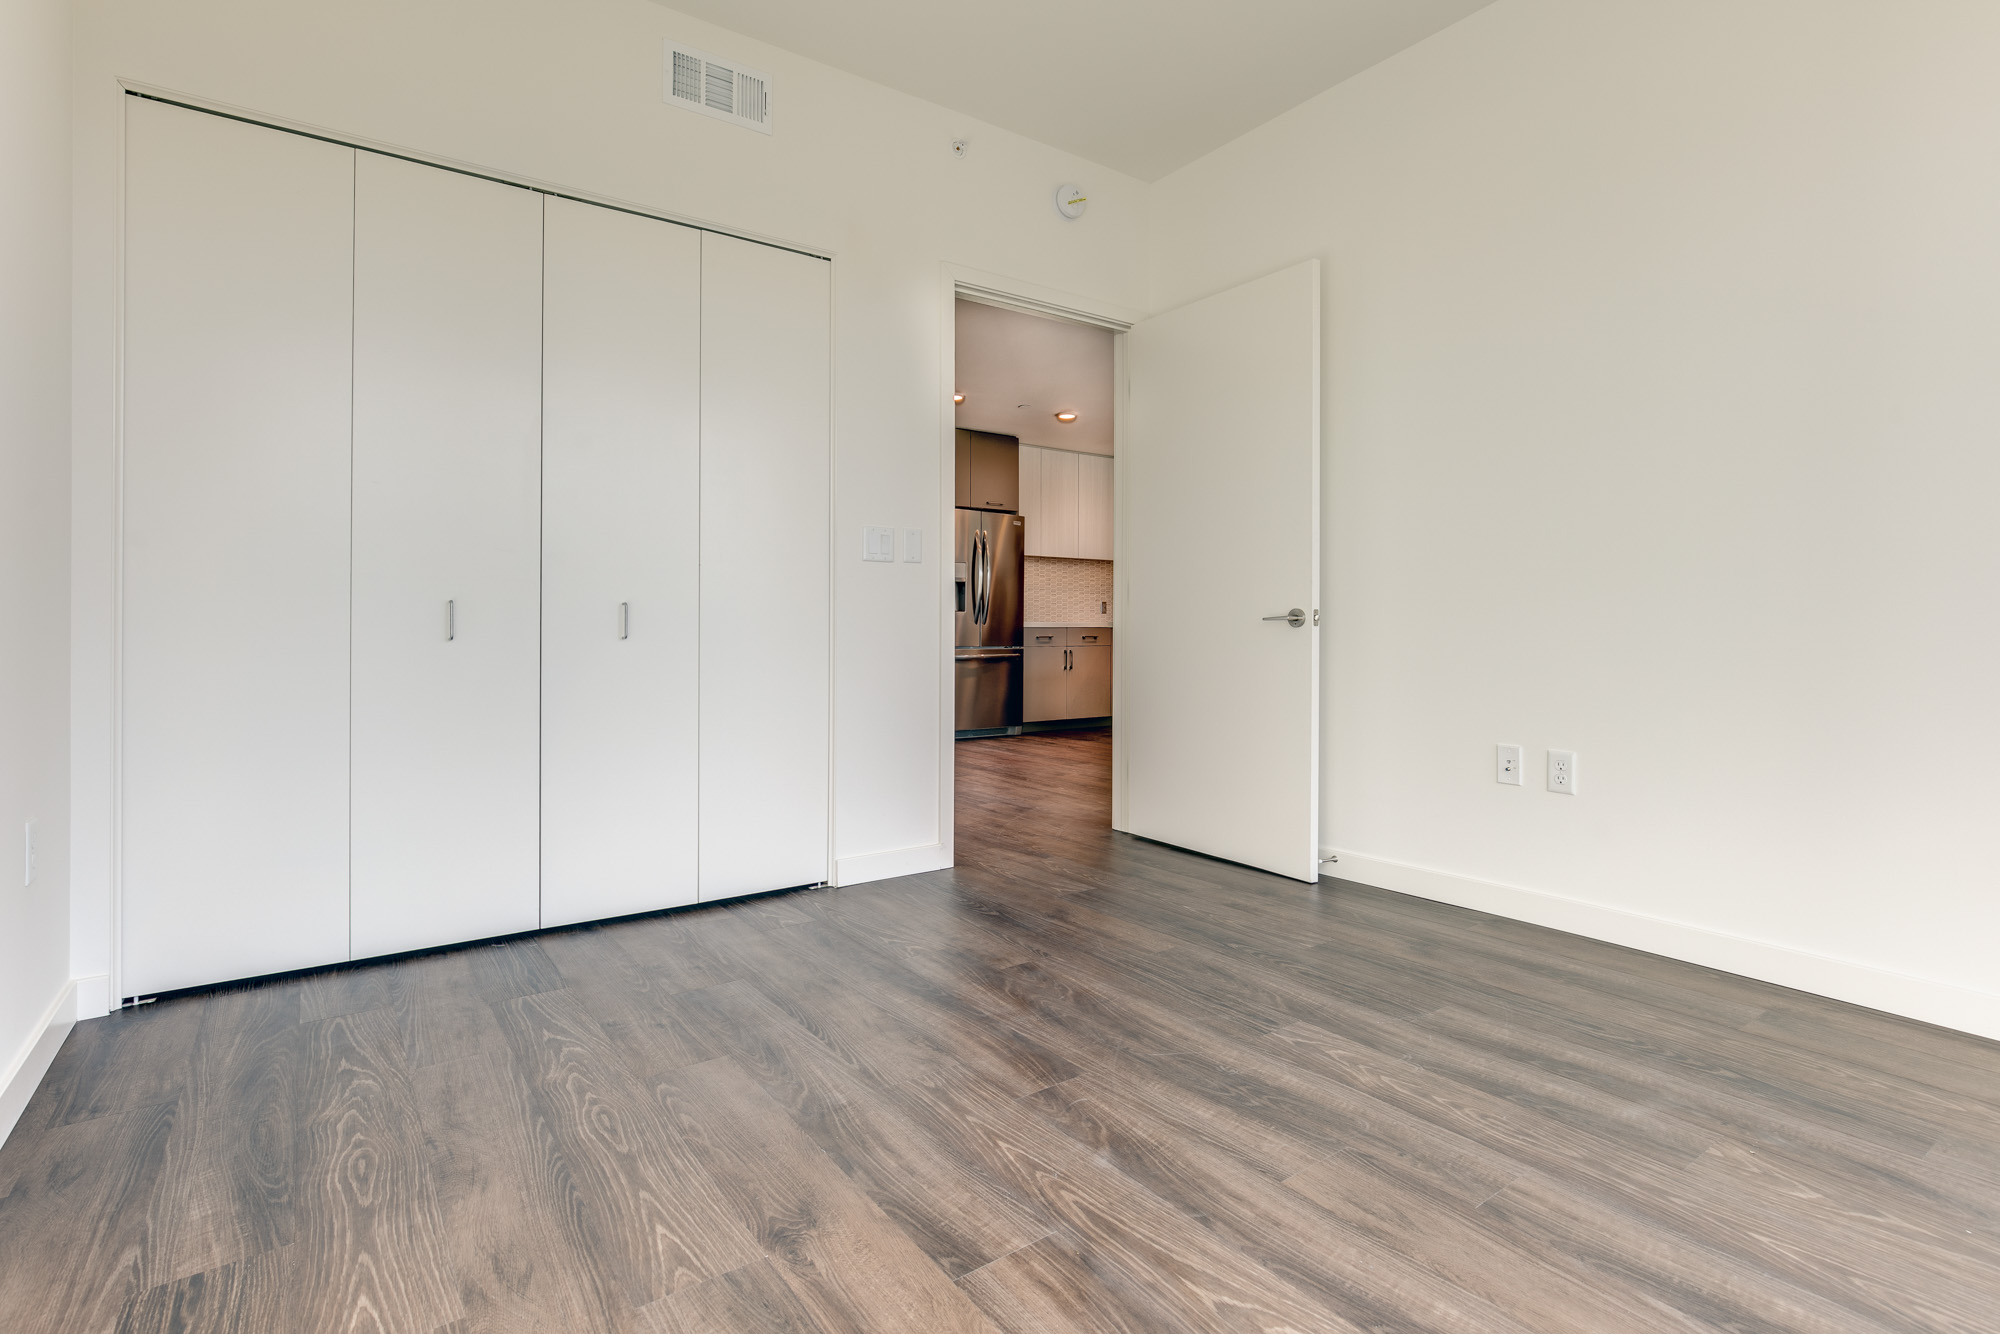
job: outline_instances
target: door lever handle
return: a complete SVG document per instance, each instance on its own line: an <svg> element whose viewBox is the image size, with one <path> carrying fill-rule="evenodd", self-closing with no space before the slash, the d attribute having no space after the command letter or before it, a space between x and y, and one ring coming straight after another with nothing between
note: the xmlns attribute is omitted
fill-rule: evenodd
<svg viewBox="0 0 2000 1334"><path fill-rule="evenodd" d="M1260 619L1266 622L1285 622L1293 628L1301 628L1307 624L1307 614L1303 609L1294 607L1284 614L1264 617Z"/></svg>

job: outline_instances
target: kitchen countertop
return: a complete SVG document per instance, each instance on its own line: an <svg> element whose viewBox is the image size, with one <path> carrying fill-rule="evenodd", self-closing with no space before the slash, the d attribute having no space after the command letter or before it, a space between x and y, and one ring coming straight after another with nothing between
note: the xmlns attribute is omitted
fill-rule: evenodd
<svg viewBox="0 0 2000 1334"><path fill-rule="evenodd" d="M1109 620L1091 619L1075 619L1071 620L1050 622L1023 622L1024 628L1067 628L1071 627L1088 628L1115 628L1115 624Z"/></svg>

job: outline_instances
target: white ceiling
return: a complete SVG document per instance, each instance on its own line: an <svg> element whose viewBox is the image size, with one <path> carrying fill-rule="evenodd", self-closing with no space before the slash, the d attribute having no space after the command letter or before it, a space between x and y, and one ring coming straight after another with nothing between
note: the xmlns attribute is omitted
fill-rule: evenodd
<svg viewBox="0 0 2000 1334"><path fill-rule="evenodd" d="M955 412L957 426L1015 436L1025 443L1107 455L1113 452L1113 335L1109 330L960 300L956 304L956 390L966 396ZM1076 422L1058 423L1055 412L1076 411Z"/></svg>
<svg viewBox="0 0 2000 1334"><path fill-rule="evenodd" d="M660 0L668 7L920 97L1146 180L1157 179L1328 88L1482 8L1492 0L920 0ZM782 125L784 102L774 101L774 118Z"/></svg>

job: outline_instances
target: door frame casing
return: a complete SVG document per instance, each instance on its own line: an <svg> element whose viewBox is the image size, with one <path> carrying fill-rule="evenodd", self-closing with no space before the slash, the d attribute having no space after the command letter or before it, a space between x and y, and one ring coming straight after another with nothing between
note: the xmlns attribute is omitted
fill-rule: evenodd
<svg viewBox="0 0 2000 1334"><path fill-rule="evenodd" d="M1124 595L1123 532L1123 489L1118 483L1118 462L1125 450L1129 384L1125 355L1126 331L1145 316L1129 307L959 265L945 264L941 278L939 477L939 531L952 532L955 521L955 406L951 400L956 376L955 310L958 299L1109 329L1113 334L1113 374L1114 606ZM945 865L955 865L955 682L952 562L940 558L936 589L939 618L939 795L938 830ZM1112 828L1125 829L1125 756L1114 724L1113 737ZM1122 657L1113 653L1113 711L1122 689Z"/></svg>

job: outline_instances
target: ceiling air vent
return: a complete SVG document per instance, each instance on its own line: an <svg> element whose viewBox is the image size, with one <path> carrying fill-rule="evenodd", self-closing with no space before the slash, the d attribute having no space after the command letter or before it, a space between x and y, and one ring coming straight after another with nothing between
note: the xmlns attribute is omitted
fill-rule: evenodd
<svg viewBox="0 0 2000 1334"><path fill-rule="evenodd" d="M664 100L683 108L771 134L771 96L768 75L679 44L668 42Z"/></svg>

